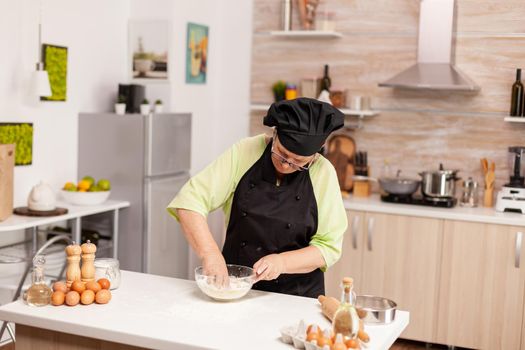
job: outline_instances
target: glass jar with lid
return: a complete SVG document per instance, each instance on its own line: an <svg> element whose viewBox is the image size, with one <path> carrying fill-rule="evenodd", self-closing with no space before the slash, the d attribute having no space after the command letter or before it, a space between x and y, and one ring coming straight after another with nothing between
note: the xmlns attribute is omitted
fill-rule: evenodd
<svg viewBox="0 0 525 350"><path fill-rule="evenodd" d="M119 260L112 258L98 258L94 260L95 272L95 279L97 280L101 278L107 278L110 282L110 289L114 289L118 288L120 284L121 276L119 265Z"/></svg>

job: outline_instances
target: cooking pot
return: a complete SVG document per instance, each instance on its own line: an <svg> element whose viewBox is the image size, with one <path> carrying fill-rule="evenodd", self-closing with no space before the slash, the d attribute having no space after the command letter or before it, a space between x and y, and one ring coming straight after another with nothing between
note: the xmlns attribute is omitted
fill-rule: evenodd
<svg viewBox="0 0 525 350"><path fill-rule="evenodd" d="M441 198L451 198L455 197L455 185L456 181L461 179L457 176L458 170L447 170L443 169L443 165L440 163L440 169L435 171L425 171L418 174L422 177L421 183L422 185L422 194L428 197Z"/></svg>
<svg viewBox="0 0 525 350"><path fill-rule="evenodd" d="M399 169L396 177L382 177L378 179L370 177L362 176L353 176L354 180L368 180L377 181L383 191L389 194L406 196L410 195L414 193L418 190L420 184L420 180L402 177L399 176L400 172Z"/></svg>

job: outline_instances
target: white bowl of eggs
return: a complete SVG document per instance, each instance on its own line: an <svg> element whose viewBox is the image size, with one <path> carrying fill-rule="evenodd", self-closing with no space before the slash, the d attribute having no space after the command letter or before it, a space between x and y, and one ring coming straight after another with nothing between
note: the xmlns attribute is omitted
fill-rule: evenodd
<svg viewBox="0 0 525 350"><path fill-rule="evenodd" d="M249 267L238 265L229 264L227 265L229 280L225 285L217 283L215 276L209 276L204 273L202 266L195 268L195 279L200 290L205 294L211 298L218 301L230 301L242 298L249 292L255 280L255 274L253 269Z"/></svg>

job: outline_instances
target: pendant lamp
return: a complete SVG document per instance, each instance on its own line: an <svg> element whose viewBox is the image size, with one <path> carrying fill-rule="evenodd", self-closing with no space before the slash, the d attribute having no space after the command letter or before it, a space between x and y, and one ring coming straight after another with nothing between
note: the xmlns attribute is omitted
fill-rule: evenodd
<svg viewBox="0 0 525 350"><path fill-rule="evenodd" d="M38 28L39 30L38 38L38 42L39 62L36 63L36 69L33 73L32 80L32 89L33 95L40 97L44 97L51 96L52 94L49 79L48 72L44 70L44 66L42 62L42 55L41 32L41 2L40 4L40 8Z"/></svg>

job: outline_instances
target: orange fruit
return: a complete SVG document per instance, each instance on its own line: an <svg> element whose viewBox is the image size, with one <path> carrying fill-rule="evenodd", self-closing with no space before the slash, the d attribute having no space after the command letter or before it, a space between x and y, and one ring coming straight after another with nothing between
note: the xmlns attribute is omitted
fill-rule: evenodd
<svg viewBox="0 0 525 350"><path fill-rule="evenodd" d="M90 188L91 184L92 183L88 180L82 180L78 183L78 187L79 191L83 191L82 190L86 191Z"/></svg>

